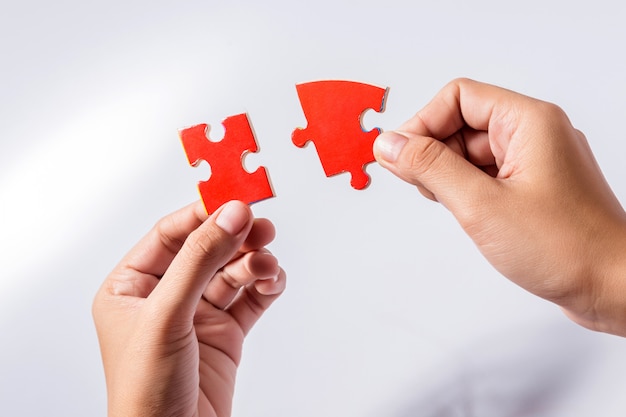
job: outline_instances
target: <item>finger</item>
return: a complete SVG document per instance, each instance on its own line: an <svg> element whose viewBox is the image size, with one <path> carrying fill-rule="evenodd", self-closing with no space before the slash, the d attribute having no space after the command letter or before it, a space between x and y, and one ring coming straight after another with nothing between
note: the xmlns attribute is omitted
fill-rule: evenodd
<svg viewBox="0 0 626 417"><path fill-rule="evenodd" d="M444 204L456 214L462 215L461 210L474 209L490 198L496 197L496 191L500 185L494 182L492 177L496 175L503 178L509 176L515 167L515 163L504 166L509 144L516 139L517 132L527 128L518 119L530 109L546 108L537 105L540 101L497 87L465 79L460 79L452 82L442 89L429 104L401 127L402 131L382 133L374 144L374 155L382 165L404 180L417 186L423 194ZM464 137L462 142L465 158L458 151L441 143L455 137L460 144L459 136ZM502 170L496 174L494 166ZM473 166L466 158L480 167Z"/></svg>
<svg viewBox="0 0 626 417"><path fill-rule="evenodd" d="M483 171L493 177L497 175L497 168L495 165L495 159L490 149L486 133L467 128L463 129L452 136L441 141L450 148L450 150L463 157ZM421 184L417 178L412 181L423 196L433 201L437 201L436 197L431 191Z"/></svg>
<svg viewBox="0 0 626 417"><path fill-rule="evenodd" d="M186 324L191 324L197 305L209 281L235 254L247 236L252 226L253 216L248 206L238 201L231 201L220 208L195 230L189 234L181 249L172 262L160 282L148 298L149 302L157 309L163 320L173 319Z"/></svg>
<svg viewBox="0 0 626 417"><path fill-rule="evenodd" d="M437 200L435 196L432 192L422 185L420 184L416 184L416 186L419 192L425 197L432 201L437 202Z"/></svg>
<svg viewBox="0 0 626 417"><path fill-rule="evenodd" d="M489 142L486 132L481 132L468 128L460 131L448 138L441 141L451 150L463 157L476 166L491 177L495 177L498 173L498 169L495 164L495 159L489 146ZM413 183L421 194L430 200L437 201L436 196L417 179L413 179Z"/></svg>
<svg viewBox="0 0 626 417"><path fill-rule="evenodd" d="M483 131L478 131L468 127L465 127L460 130L457 135L452 136L454 137L459 136L461 141L463 142L463 156L474 165L479 166L495 165L495 158L492 152L489 140L488 133ZM443 141L448 144L448 140Z"/></svg>
<svg viewBox="0 0 626 417"><path fill-rule="evenodd" d="M478 131L489 132L491 150L498 161L502 162L510 141L514 139L516 131L524 114L531 108L536 108L541 101L503 88L467 79L457 79L448 84L421 110L411 119L398 129L422 136L428 136L437 139L445 139L466 126Z"/></svg>
<svg viewBox="0 0 626 417"><path fill-rule="evenodd" d="M204 298L214 306L220 309L226 308L233 300L241 288L258 280L266 280L271 279L277 276L280 270L277 259L268 251L264 249L247 253L242 257L231 262L218 271L214 277L207 286L203 294Z"/></svg>
<svg viewBox="0 0 626 417"><path fill-rule="evenodd" d="M280 294L284 289L284 282L281 281L281 274L284 274L284 270L280 269L279 273L275 276L270 279L263 280L259 280L255 281L253 285L258 292L262 295L273 295Z"/></svg>
<svg viewBox="0 0 626 417"><path fill-rule="evenodd" d="M469 127L465 126L451 136L441 140L444 143L453 151L466 159L473 164L479 167L490 165L495 165L495 158L491 150L487 132L477 131Z"/></svg>
<svg viewBox="0 0 626 417"><path fill-rule="evenodd" d="M511 103L522 100L534 100L520 94L492 85L461 78L452 81L442 88L432 100L411 119L403 124L399 130L406 130L420 135L433 137L437 139L443 139L450 136L467 124L474 130L485 131L489 129L494 111L501 112L508 109Z"/></svg>
<svg viewBox="0 0 626 417"><path fill-rule="evenodd" d="M262 218L256 218L254 222L252 229L238 252L239 256L249 252L263 248L274 240L276 233L274 225L270 220Z"/></svg>
<svg viewBox="0 0 626 417"><path fill-rule="evenodd" d="M415 135L410 133L389 131L382 133L376 140L374 146L374 153L378 161L386 168L403 180L417 186L423 194L430 198L440 202L454 213L475 209L482 196L488 195L495 185L493 179L441 141L430 137Z"/></svg>
<svg viewBox="0 0 626 417"><path fill-rule="evenodd" d="M247 334L256 322L270 306L284 291L286 287L286 273L281 269L274 280L258 281L243 288L227 310L231 315L239 324L245 334Z"/></svg>
<svg viewBox="0 0 626 417"><path fill-rule="evenodd" d="M157 284L159 279L165 272L173 259L179 251L188 235L205 221L207 217L204 207L201 202L197 201L159 220L147 235L139 241L121 261L106 279L100 290L110 294L146 298Z"/></svg>
<svg viewBox="0 0 626 417"><path fill-rule="evenodd" d="M272 242L275 237L275 226L267 219L260 218L258 219L255 218L251 229L246 239L235 255L233 256L232 260L238 259L247 253L253 251L263 248L267 245Z"/></svg>
<svg viewBox="0 0 626 417"><path fill-rule="evenodd" d="M157 276L163 275L174 257L179 251L188 235L202 224L208 217L201 202L197 201L159 220L151 230L126 256L121 263L126 266L140 272Z"/></svg>

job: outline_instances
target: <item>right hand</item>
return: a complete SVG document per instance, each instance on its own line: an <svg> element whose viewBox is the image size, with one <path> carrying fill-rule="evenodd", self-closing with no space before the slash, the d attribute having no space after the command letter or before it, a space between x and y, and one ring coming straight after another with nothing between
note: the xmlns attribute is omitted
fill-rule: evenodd
<svg viewBox="0 0 626 417"><path fill-rule="evenodd" d="M557 106L493 86L460 78L450 83L425 107L396 131L382 133L375 142L374 151L378 162L400 178L417 186L423 195L442 204L450 210L490 263L506 277L534 294L559 304L570 318L588 328L626 336L626 214L605 180L582 133L574 128L563 111Z"/></svg>

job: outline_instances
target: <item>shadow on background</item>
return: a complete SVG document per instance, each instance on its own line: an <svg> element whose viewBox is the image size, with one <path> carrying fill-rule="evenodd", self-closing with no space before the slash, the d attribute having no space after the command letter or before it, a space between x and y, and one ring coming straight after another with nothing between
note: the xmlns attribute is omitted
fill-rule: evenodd
<svg viewBox="0 0 626 417"><path fill-rule="evenodd" d="M583 382L596 357L597 345L593 344L595 334L563 321L539 329L511 328L461 353L461 360L453 365L441 367L441 375L433 378L432 388L416 399L401 407L394 417L535 417L561 415L557 409L566 401L575 400L578 386ZM460 369L454 369L460 362Z"/></svg>

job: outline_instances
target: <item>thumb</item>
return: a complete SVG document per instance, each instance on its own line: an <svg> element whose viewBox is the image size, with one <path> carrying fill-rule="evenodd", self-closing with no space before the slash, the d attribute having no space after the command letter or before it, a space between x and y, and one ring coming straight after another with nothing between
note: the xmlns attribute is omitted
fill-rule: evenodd
<svg viewBox="0 0 626 417"><path fill-rule="evenodd" d="M472 164L442 141L433 138L400 131L390 131L381 133L374 143L374 154L377 161L384 167L403 180L418 187L421 193L429 199L440 202L457 216L467 214L467 210L479 207L481 202L494 194L497 181Z"/></svg>
<svg viewBox="0 0 626 417"><path fill-rule="evenodd" d="M168 318L185 323L191 323L199 301L208 283L218 270L231 260L243 243L251 228L253 221L253 216L248 206L238 201L232 201L225 204L212 215L187 237L181 249L175 257L157 286L147 299L158 311L159 318Z"/></svg>

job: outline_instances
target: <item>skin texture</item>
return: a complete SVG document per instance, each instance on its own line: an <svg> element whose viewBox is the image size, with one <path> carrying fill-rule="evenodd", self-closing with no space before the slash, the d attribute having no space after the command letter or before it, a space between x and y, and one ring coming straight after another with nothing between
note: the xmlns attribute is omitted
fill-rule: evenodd
<svg viewBox="0 0 626 417"><path fill-rule="evenodd" d="M425 107L396 131L382 133L373 145L377 161L401 179L416 186L423 195L446 206L492 265L506 277L534 294L558 304L571 319L590 329L626 336L626 214L604 178L582 133L574 128L560 107L497 87L461 78L450 83ZM127 416L230 416L236 372L244 338L258 319L285 288L285 274L275 257L263 247L274 239L274 226L266 219L254 219L248 207L240 202L229 202L208 218L199 202L161 219L149 234L133 248L107 278L94 299L93 313L100 343L107 384L110 417Z"/></svg>
<svg viewBox="0 0 626 417"><path fill-rule="evenodd" d="M190 205L162 219L124 258L105 280L93 302L93 314L100 343L107 385L109 416L230 416L236 371L240 362L243 340L256 321L285 288L285 274L275 257L263 247L273 240L275 233L273 225L266 219L254 219L248 207L242 203L234 201L224 205L208 218L201 203Z"/></svg>
<svg viewBox="0 0 626 417"><path fill-rule="evenodd" d="M374 153L379 163L403 180L416 186L423 195L442 204L452 213L486 258L498 271L520 286L541 297L557 303L572 320L590 329L626 336L626 214L601 173L584 135L573 127L564 112L558 106L500 88L466 79L457 79L448 84L421 110L397 130L380 134L374 145Z"/></svg>

